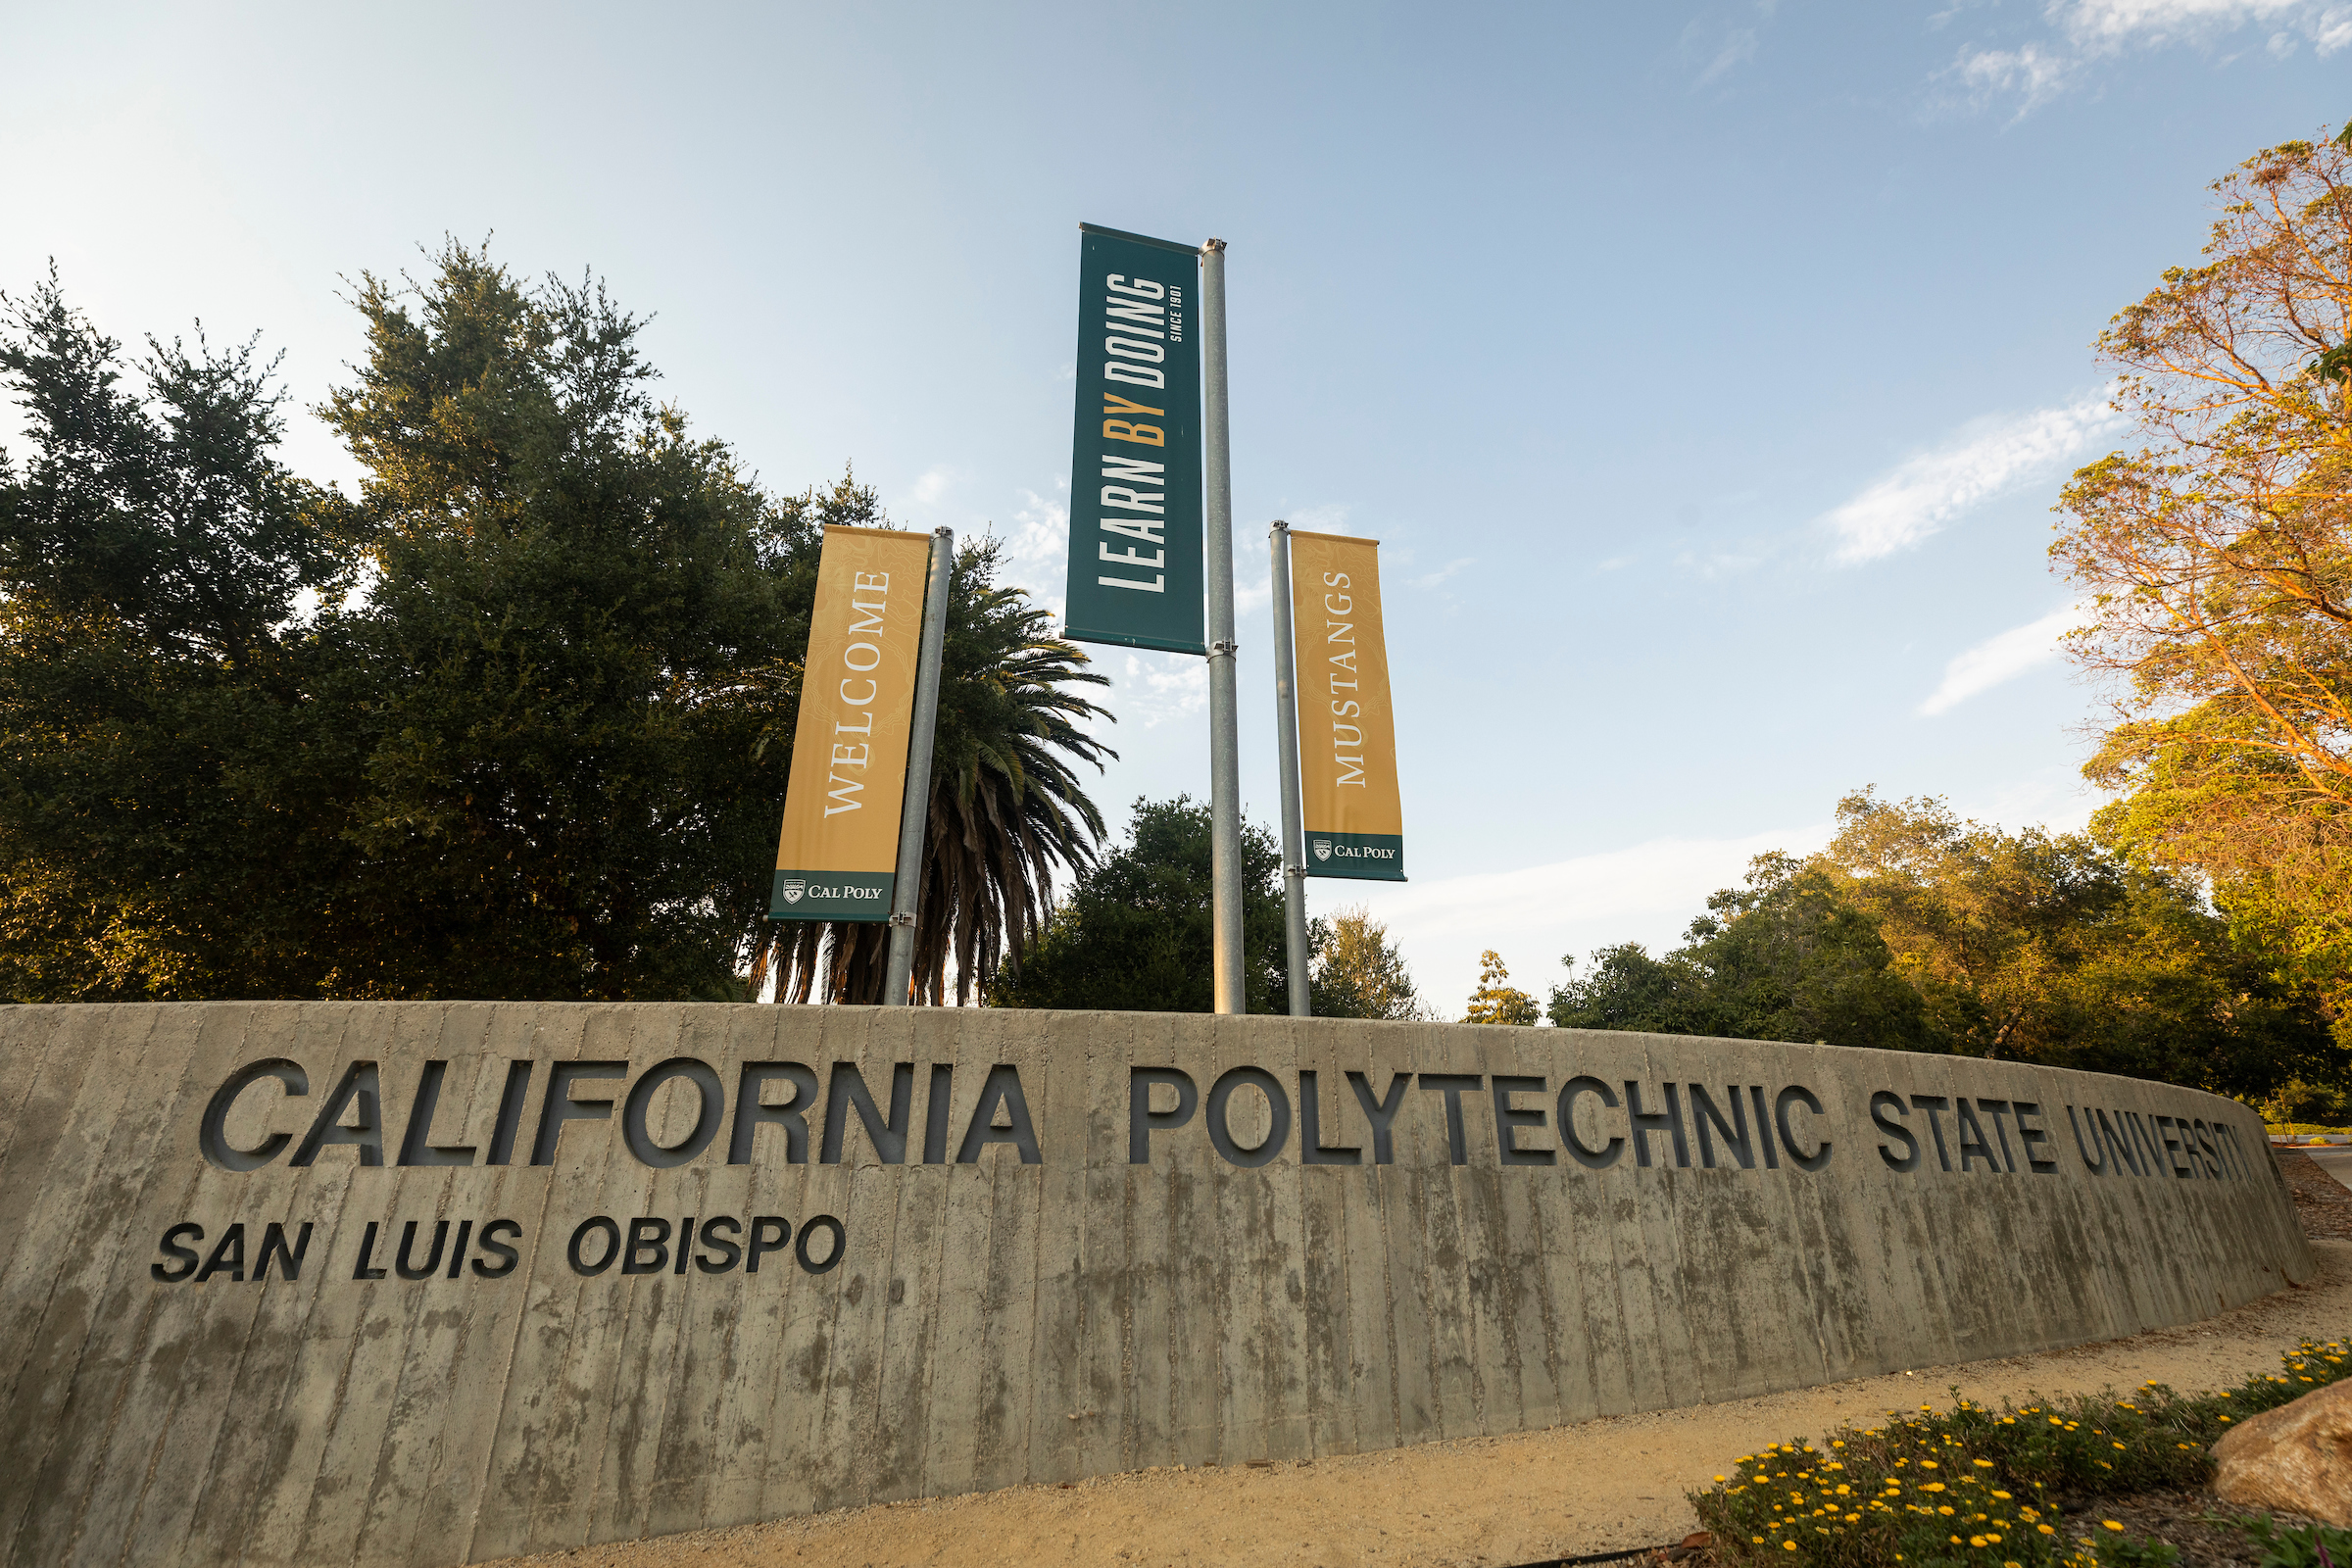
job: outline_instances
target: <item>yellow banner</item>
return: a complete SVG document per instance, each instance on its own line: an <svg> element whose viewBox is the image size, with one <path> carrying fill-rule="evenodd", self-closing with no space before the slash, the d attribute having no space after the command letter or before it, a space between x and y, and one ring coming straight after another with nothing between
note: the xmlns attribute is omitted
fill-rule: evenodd
<svg viewBox="0 0 2352 1568"><path fill-rule="evenodd" d="M769 913L772 918L886 921L891 910L931 538L929 534L831 525L825 530Z"/></svg>
<svg viewBox="0 0 2352 1568"><path fill-rule="evenodd" d="M1306 872L1314 876L1404 880L1401 819L1392 704L1379 587L1377 541L1291 530L1291 567Z"/></svg>

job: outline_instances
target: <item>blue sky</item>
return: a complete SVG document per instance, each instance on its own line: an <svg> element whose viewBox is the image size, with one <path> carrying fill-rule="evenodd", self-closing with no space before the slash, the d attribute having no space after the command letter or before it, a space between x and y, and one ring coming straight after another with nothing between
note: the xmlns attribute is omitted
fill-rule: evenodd
<svg viewBox="0 0 2352 1568"><path fill-rule="evenodd" d="M1067 484L1077 222L1228 243L1245 796L1260 821L1276 812L1264 532L1268 518L1382 539L1411 884L1310 884L1318 907L1361 899L1388 920L1432 1001L1457 1015L1486 946L1540 995L1565 954L1631 937L1661 945L1759 849L1816 847L1844 790L1936 794L1987 820L2078 825L2095 804L2077 775L2101 698L2053 656L2072 599L2044 559L2063 474L2120 443L2087 344L2107 318L2204 242L2208 182L2256 149L2352 116L2352 5L2336 0L2126 0L1820 6L1711 5L466 8L10 7L0 90L0 287L22 290L54 255L70 293L116 335L264 332L298 405L315 405L361 347L344 278L413 269L444 233L479 239L523 272L597 270L640 313L668 396L784 491L858 469L905 524L998 532L1019 580L1058 604ZM1104 805L1207 788L1205 691L1199 662L1102 649L1121 758L1098 786ZM353 465L308 415L295 415L288 458L313 477L350 481Z"/></svg>

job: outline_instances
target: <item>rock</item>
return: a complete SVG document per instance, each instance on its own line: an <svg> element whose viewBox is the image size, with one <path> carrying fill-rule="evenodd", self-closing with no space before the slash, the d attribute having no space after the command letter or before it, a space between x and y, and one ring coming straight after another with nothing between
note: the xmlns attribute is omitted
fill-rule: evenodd
<svg viewBox="0 0 2352 1568"><path fill-rule="evenodd" d="M2221 1499L2245 1506L2275 1508L2305 1514L2337 1526L2352 1526L2352 1382L2322 1387L2286 1405L2247 1419L2231 1428L2211 1449L2218 1466L2213 1488Z"/></svg>

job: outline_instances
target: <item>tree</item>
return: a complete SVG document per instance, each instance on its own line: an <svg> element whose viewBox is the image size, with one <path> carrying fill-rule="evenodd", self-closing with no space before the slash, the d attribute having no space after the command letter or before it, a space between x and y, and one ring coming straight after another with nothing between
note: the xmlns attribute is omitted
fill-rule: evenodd
<svg viewBox="0 0 2352 1568"><path fill-rule="evenodd" d="M1405 1020L1428 1017L1400 953L1388 941L1386 925L1373 920L1366 906L1339 908L1327 921L1317 920L1309 938L1315 953L1310 983L1310 1004L1315 1016Z"/></svg>
<svg viewBox="0 0 2352 1568"><path fill-rule="evenodd" d="M1891 957L1875 919L1844 896L1824 871L1782 853L1755 857L1744 887L1718 891L1689 928L1686 947L1657 961L1634 944L1596 952L1591 980L1567 982L1551 992L1549 1015L1561 1027L1610 1028L1918 1050L1937 1047L1917 992L1891 969Z"/></svg>
<svg viewBox="0 0 2352 1568"><path fill-rule="evenodd" d="M279 396L252 343L226 351L155 342L137 368L65 301L53 271L26 299L6 301L0 368L24 411L27 460L21 472L0 453L0 995L25 1000L135 1000L308 993L315 978L322 912L310 891L336 876L347 853L336 839L335 795L352 776L354 747L308 691L331 646L293 617L298 594L341 591L349 563L321 522L321 496L275 463Z"/></svg>
<svg viewBox="0 0 2352 1568"><path fill-rule="evenodd" d="M1878 925L1899 971L1920 992L1936 1032L1962 1053L2132 1074L2258 1097L2292 1075L2340 1076L2343 1069L2312 987L2279 980L2270 956L2242 950L2186 877L2138 863L2082 834L2017 833L1959 819L1937 799L1884 803L1865 790L1838 805L1839 832L1816 862Z"/></svg>
<svg viewBox="0 0 2352 1568"><path fill-rule="evenodd" d="M2228 926L2182 878L2137 865L2082 835L2003 830L1958 819L1939 799L1885 803L1865 789L1838 803L1839 833L1823 853L1802 861L1778 853L1756 858L1744 887L1717 892L1680 949L1657 960L1633 944L1595 952L1591 973L1552 990L1550 1017L1559 1025L1956 1053L2148 1077L2257 1099L2292 1081L2344 1083L2346 1055L2331 1043L2313 989L2281 982L2262 956L2233 947Z"/></svg>
<svg viewBox="0 0 2352 1568"><path fill-rule="evenodd" d="M2116 317L2096 347L2119 375L2116 406L2132 418L2141 445L2082 468L2064 490L2054 560L2090 596L2095 621L2072 641L2076 659L2119 683L2112 723L2085 773L2123 797L2099 813L2097 832L2155 864L2192 869L2212 878L2216 900L2246 932L2338 992L2352 987L2352 125L2331 142L2289 142L2261 152L2213 186L2222 206L2200 265L2167 270L2159 286Z"/></svg>
<svg viewBox="0 0 2352 1568"><path fill-rule="evenodd" d="M757 745L792 695L813 592L814 536L806 519L771 505L719 441L691 437L683 413L655 401L636 339L643 326L593 284L523 286L482 253L450 243L426 282L406 287L364 273L356 302L368 328L368 357L320 412L368 470L345 522L379 573L367 604L322 617L355 653L338 683L368 756L346 834L367 863L351 899L365 937L339 956L337 995L742 998L741 971L763 908L786 749Z"/></svg>
<svg viewBox="0 0 2352 1568"><path fill-rule="evenodd" d="M421 284L364 277L357 293L368 353L321 413L367 467L358 498L307 486L276 464L277 397L254 352L156 346L131 384L115 345L66 307L53 279L0 322L0 372L24 400L29 460L21 470L0 453L0 995L39 1000L233 997L743 998L776 956L766 900L823 525L883 520L875 494L854 480L779 501L653 396L633 318L591 284L526 286L481 253L450 244ZM995 585L993 545L965 550L955 573L938 778L928 841L924 981L936 999L950 950L969 987L1035 929L1055 867L1079 864L1102 829L1070 764L1106 755L1078 725L1102 711L1071 689L1093 678L1017 591ZM880 990L871 929L826 953L828 998Z"/></svg>
<svg viewBox="0 0 2352 1568"><path fill-rule="evenodd" d="M987 995L999 1006L1196 1012L1213 1011L1213 946L1210 817L1207 806L1180 795L1169 801L1137 800L1126 841L1078 875L1025 957L1002 967ZM1261 1013L1286 1011L1284 911L1279 888L1280 853L1270 832L1257 824L1243 825L1244 962L1247 1011Z"/></svg>
<svg viewBox="0 0 2352 1568"><path fill-rule="evenodd" d="M1495 950L1487 950L1482 955L1482 970L1478 989L1472 993L1464 1021L1470 1023L1529 1026L1537 1023L1541 1014L1536 1000L1525 992L1507 986L1508 972Z"/></svg>

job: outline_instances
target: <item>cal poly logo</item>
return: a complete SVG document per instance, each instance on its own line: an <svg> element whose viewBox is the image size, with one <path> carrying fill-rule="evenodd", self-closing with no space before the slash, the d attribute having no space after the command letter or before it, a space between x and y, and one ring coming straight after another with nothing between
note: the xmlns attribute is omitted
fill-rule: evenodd
<svg viewBox="0 0 2352 1568"><path fill-rule="evenodd" d="M806 889L805 879L787 879L783 885L783 896L786 904L796 904L803 899Z"/></svg>
<svg viewBox="0 0 2352 1568"><path fill-rule="evenodd" d="M1316 858L1319 861L1328 859L1330 856L1330 841L1318 839L1313 841L1312 848Z"/></svg>

